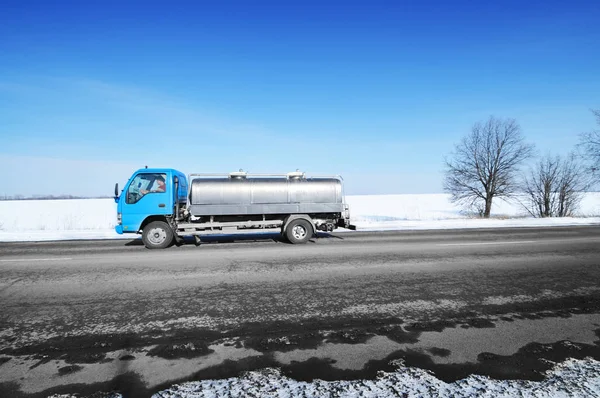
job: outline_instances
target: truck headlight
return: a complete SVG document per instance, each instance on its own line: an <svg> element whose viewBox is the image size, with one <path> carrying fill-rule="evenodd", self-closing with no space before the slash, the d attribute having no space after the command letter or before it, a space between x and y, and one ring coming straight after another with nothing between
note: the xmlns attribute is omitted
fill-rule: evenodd
<svg viewBox="0 0 600 398"><path fill-rule="evenodd" d="M121 225L122 223L122 215L123 214L119 213L117 215L117 221L118 225Z"/></svg>

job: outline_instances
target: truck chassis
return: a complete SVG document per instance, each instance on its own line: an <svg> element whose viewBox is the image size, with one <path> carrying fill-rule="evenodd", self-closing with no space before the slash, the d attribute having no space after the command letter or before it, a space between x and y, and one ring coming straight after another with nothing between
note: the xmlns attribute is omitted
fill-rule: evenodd
<svg viewBox="0 0 600 398"><path fill-rule="evenodd" d="M270 232L279 233L291 243L300 244L308 242L318 230L323 231L331 231L339 226L355 230L353 226L344 224L340 214L313 215L303 214L294 214L277 216L269 215L261 215L261 220L231 221L217 221L214 216L202 217L194 222L189 220L180 223L171 216L162 220L158 219L150 221L142 227L142 239L147 248L154 249L165 248L172 244L174 240L182 240L184 236L193 236L198 245L203 235L242 234L253 234L263 232ZM200 219L207 218L206 222Z"/></svg>

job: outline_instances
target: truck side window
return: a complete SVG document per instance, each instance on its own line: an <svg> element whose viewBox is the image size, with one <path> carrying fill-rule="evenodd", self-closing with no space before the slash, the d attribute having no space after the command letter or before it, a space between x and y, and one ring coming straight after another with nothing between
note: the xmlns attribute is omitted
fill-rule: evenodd
<svg viewBox="0 0 600 398"><path fill-rule="evenodd" d="M149 193L160 193L166 191L166 174L154 173L141 173L135 176L128 188L127 193L126 203L131 204L135 204L145 195Z"/></svg>

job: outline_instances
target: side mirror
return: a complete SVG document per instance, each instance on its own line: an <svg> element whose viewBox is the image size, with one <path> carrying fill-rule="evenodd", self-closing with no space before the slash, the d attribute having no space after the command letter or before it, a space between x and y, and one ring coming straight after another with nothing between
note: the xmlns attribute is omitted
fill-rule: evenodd
<svg viewBox="0 0 600 398"><path fill-rule="evenodd" d="M118 203L119 199L119 196L118 183L115 184L115 189L114 193L115 193L114 197L115 203Z"/></svg>

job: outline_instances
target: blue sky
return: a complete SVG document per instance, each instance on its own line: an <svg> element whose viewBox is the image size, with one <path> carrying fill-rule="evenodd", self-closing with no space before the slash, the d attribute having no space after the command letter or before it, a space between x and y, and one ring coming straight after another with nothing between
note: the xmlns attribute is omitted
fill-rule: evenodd
<svg viewBox="0 0 600 398"><path fill-rule="evenodd" d="M535 144L539 153L567 154L577 142L579 133L593 129L596 122L590 110L600 108L600 1L451 1L279 1L160 2L94 1L3 1L0 6L0 168L7 171L0 195L37 194L110 195L115 181L122 185L134 170L144 166L177 168L184 172L228 172L242 168L251 172L285 172L299 169L311 174L341 174L346 182L346 194L442 193L443 158L475 122L494 116L516 118L527 140Z"/></svg>

